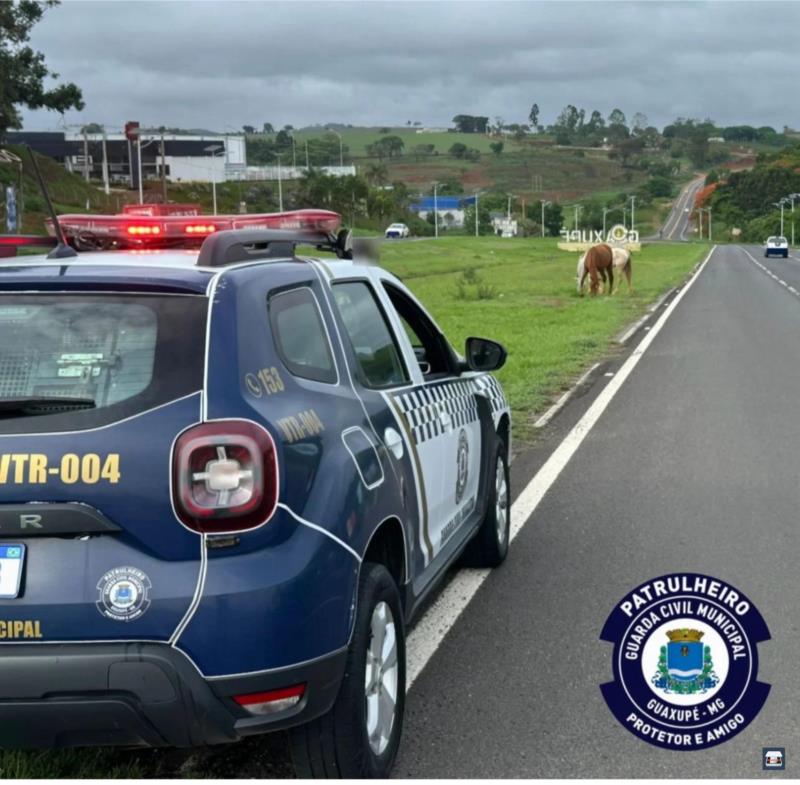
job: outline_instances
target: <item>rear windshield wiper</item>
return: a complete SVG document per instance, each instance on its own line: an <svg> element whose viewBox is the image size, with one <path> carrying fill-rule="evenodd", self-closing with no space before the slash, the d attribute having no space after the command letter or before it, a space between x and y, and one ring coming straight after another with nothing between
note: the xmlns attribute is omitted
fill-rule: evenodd
<svg viewBox="0 0 800 785"><path fill-rule="evenodd" d="M30 416L52 414L70 411L95 408L95 400L87 397L31 396L32 397L8 398L0 398L0 417L6 417L16 415L23 415Z"/></svg>

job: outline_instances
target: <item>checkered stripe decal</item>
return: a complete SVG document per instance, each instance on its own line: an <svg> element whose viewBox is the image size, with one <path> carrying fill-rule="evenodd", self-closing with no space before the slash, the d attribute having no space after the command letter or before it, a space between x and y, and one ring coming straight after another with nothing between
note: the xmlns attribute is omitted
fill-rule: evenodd
<svg viewBox="0 0 800 785"><path fill-rule="evenodd" d="M493 413L509 408L501 386L493 376L487 374L474 379L473 382L477 389L488 395Z"/></svg>
<svg viewBox="0 0 800 785"><path fill-rule="evenodd" d="M452 428L459 428L478 419L477 403L474 396L477 389L488 392L493 412L505 407L505 399L499 385L492 377L487 376L475 379L451 382L433 386L424 386L395 396L395 400L408 420L416 443L420 444L445 433L445 428L440 418L442 411L450 415Z"/></svg>

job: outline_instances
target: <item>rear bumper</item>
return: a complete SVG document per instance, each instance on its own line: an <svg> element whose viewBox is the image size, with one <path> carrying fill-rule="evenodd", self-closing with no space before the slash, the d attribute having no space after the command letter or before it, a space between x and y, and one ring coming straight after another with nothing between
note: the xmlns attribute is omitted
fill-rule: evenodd
<svg viewBox="0 0 800 785"><path fill-rule="evenodd" d="M80 746L170 746L183 747L231 742L250 735L300 724L327 712L336 698L344 671L346 650L304 664L262 673L205 680L182 653L165 644L129 643L125 644L6 645L0 648L0 748L54 748ZM232 696L280 689L302 683L307 685L300 703L277 714L253 716L236 704Z"/></svg>

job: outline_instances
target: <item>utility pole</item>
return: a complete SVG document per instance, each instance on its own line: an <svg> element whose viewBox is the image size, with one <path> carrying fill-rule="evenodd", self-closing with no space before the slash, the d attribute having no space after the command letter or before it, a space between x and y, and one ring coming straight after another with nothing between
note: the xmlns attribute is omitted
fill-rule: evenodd
<svg viewBox="0 0 800 785"><path fill-rule="evenodd" d="M577 203L574 207L574 228L577 232L579 229L579 211L582 207Z"/></svg>
<svg viewBox="0 0 800 785"><path fill-rule="evenodd" d="M296 163L296 144L294 136L292 134L291 138L292 142L292 152L293 168L296 168L297 164Z"/></svg>
<svg viewBox="0 0 800 785"><path fill-rule="evenodd" d="M437 192L438 186L438 182L433 184L434 200L434 216L435 236L438 240L439 233L438 222L438 197Z"/></svg>
<svg viewBox="0 0 800 785"><path fill-rule="evenodd" d="M507 210L507 220L510 221L511 219L511 206L512 196L508 195Z"/></svg>
<svg viewBox="0 0 800 785"><path fill-rule="evenodd" d="M167 202L167 190L166 175L165 152L165 144L164 133L162 129L160 136L161 173L162 200L165 205Z"/></svg>
<svg viewBox="0 0 800 785"><path fill-rule="evenodd" d="M310 169L309 163L308 142L309 141L305 140L305 151L306 169Z"/></svg>
<svg viewBox="0 0 800 785"><path fill-rule="evenodd" d="M134 186L134 174L133 161L131 140L129 138L127 141L128 150L129 168L129 173L130 189L132 190Z"/></svg>
<svg viewBox="0 0 800 785"><path fill-rule="evenodd" d="M204 151L208 153L210 158L211 170L212 193L213 215L217 216L217 201L216 184L215 159L217 152L226 148L216 145L210 145L204 148Z"/></svg>
<svg viewBox="0 0 800 785"><path fill-rule="evenodd" d="M475 192L475 233L476 239L479 235L479 192Z"/></svg>
<svg viewBox="0 0 800 785"><path fill-rule="evenodd" d="M606 231L607 223L606 221L609 210L606 206L602 208L603 214L603 238L605 239L606 235Z"/></svg>
<svg viewBox="0 0 800 785"><path fill-rule="evenodd" d="M708 237L710 243L712 239L712 210L709 206L706 210L708 214Z"/></svg>
<svg viewBox="0 0 800 785"><path fill-rule="evenodd" d="M699 239L702 240L703 238L703 223L702 218L703 208L698 208L698 212L699 232Z"/></svg>
<svg viewBox="0 0 800 785"><path fill-rule="evenodd" d="M283 212L282 182L281 162L281 158L282 154L275 153L278 160L278 177L279 199L279 211Z"/></svg>
<svg viewBox="0 0 800 785"><path fill-rule="evenodd" d="M543 240L545 236L545 207L551 203L548 200L540 199L541 207L541 236Z"/></svg>
<svg viewBox="0 0 800 785"><path fill-rule="evenodd" d="M84 178L86 182L89 182L90 176L89 170L88 155L88 139L86 131L84 127L83 132L83 153L84 159L83 163L84 173Z"/></svg>
<svg viewBox="0 0 800 785"><path fill-rule="evenodd" d="M104 191L106 195L110 195L109 173L107 155L107 138L105 128L102 135L102 173L104 185Z"/></svg>
<svg viewBox="0 0 800 785"><path fill-rule="evenodd" d="M636 196L634 195L630 197L631 203L631 231L635 231L635 206Z"/></svg>
<svg viewBox="0 0 800 785"><path fill-rule="evenodd" d="M138 176L139 204L143 204L143 191L142 170L141 135L137 135L136 140L138 159L138 164L137 166Z"/></svg>

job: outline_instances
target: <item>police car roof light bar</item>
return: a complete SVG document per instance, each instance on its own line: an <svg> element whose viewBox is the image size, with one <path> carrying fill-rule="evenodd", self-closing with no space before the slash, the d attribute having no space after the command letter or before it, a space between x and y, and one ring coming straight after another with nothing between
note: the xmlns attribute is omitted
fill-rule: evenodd
<svg viewBox="0 0 800 785"><path fill-rule="evenodd" d="M77 257L77 252L67 244L62 230L59 224L57 215L46 187L32 149L29 145L25 145L27 150L42 194L47 205L54 227L57 240L56 246L47 256L48 259L60 259Z"/></svg>

